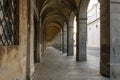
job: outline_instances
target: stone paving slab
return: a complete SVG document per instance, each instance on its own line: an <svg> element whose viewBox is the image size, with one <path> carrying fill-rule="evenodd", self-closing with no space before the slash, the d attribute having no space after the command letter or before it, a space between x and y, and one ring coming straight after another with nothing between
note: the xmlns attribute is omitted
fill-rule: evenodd
<svg viewBox="0 0 120 80"><path fill-rule="evenodd" d="M94 56L93 54L93 52L96 56L96 52L94 53L94 51L88 50L88 53L91 52L92 52L92 54L88 54L88 60L87 62L77 62L75 61L75 57L73 57L69 56L69 57L64 54L59 53L59 51L51 47L48 47L44 55L42 56L41 63L35 65L35 72L33 76L33 80L110 80L110 79L103 77L99 74L99 61L98 57Z"/></svg>

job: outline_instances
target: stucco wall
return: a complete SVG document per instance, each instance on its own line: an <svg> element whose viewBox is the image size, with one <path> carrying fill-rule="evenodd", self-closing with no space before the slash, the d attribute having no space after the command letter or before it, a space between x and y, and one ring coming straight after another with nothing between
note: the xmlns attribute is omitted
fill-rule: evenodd
<svg viewBox="0 0 120 80"><path fill-rule="evenodd" d="M27 45L27 0L19 0L20 5L19 9L20 9L19 28L19 45L13 46L0 46L0 80L25 80L26 70L26 59L27 47L26 43Z"/></svg>

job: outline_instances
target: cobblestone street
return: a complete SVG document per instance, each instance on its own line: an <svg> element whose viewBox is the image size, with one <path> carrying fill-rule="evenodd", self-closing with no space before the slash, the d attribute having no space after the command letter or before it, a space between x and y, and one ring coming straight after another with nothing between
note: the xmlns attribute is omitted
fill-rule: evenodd
<svg viewBox="0 0 120 80"><path fill-rule="evenodd" d="M75 61L75 57L73 56L66 56L66 54L62 54L57 50L52 47L48 47L44 55L42 57L41 62L42 63L36 64L35 70L35 74L33 76L33 80L109 80L109 79L102 77L99 73L99 51L92 50L88 49L87 52L88 50L88 61L86 62L77 62ZM98 54L97 56L93 54Z"/></svg>

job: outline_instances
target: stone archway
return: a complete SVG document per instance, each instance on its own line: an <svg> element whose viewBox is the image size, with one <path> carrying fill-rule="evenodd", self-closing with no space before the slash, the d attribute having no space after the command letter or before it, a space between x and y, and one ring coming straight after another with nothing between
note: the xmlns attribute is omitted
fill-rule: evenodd
<svg viewBox="0 0 120 80"><path fill-rule="evenodd" d="M101 7L101 19L100 17L101 23L101 41L100 39L101 43L100 58L100 73L105 76L110 77L110 30L109 19L110 21L109 16L109 0L102 0L100 1ZM77 16L77 47L76 60L79 61L85 61L87 60L86 53L86 49L87 33L87 10L89 2L89 0L82 0L80 4L79 14Z"/></svg>

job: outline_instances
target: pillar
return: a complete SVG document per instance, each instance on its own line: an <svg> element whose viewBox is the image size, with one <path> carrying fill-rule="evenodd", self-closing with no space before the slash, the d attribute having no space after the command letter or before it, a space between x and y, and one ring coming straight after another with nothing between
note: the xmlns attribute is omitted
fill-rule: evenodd
<svg viewBox="0 0 120 80"><path fill-rule="evenodd" d="M42 21L42 16L40 14L40 25L41 29L39 30L41 31L40 34L41 32L40 36L41 40L40 38L41 43L40 41L41 45L41 55L43 55L44 51L44 29Z"/></svg>
<svg viewBox="0 0 120 80"><path fill-rule="evenodd" d="M58 37L58 33L55 38L55 48L58 49L58 39L57 41Z"/></svg>
<svg viewBox="0 0 120 80"><path fill-rule="evenodd" d="M64 27L62 30L62 53L64 53Z"/></svg>
<svg viewBox="0 0 120 80"><path fill-rule="evenodd" d="M61 30L58 34L57 38L57 42L58 48L56 48L60 51L62 51L62 32Z"/></svg>
<svg viewBox="0 0 120 80"><path fill-rule="evenodd" d="M42 17L40 15L40 22L39 20L40 24L40 28L39 37L39 41L40 45L39 43L39 48L40 54L39 52L40 56L41 57L42 51L42 24L41 26L42 22ZM40 58L40 59L41 59L41 58Z"/></svg>
<svg viewBox="0 0 120 80"><path fill-rule="evenodd" d="M76 61L86 61L87 57L86 52L86 48L87 34L87 19L85 16L84 18L80 17L82 18L78 17L76 18L77 22L77 30L76 39L77 37L76 42L76 50L77 48L76 53Z"/></svg>
<svg viewBox="0 0 120 80"><path fill-rule="evenodd" d="M67 53L67 26L65 22L63 29L64 27L64 32L63 30L64 34L64 53Z"/></svg>
<svg viewBox="0 0 120 80"><path fill-rule="evenodd" d="M60 50L62 53L62 43L63 45L62 40L62 30L61 28L60 35Z"/></svg>
<svg viewBox="0 0 120 80"><path fill-rule="evenodd" d="M74 54L74 48L73 50L74 46L73 33L73 26L71 25L72 26L68 25L67 30L67 35L68 33L67 38L68 38L67 41L67 56L75 55Z"/></svg>
<svg viewBox="0 0 120 80"><path fill-rule="evenodd" d="M59 33L55 36L54 41L54 47L59 50L60 50L60 34Z"/></svg>
<svg viewBox="0 0 120 80"><path fill-rule="evenodd" d="M60 37L60 33L59 31L57 38L57 47L58 45L57 49L60 50L60 44L61 40Z"/></svg>
<svg viewBox="0 0 120 80"><path fill-rule="evenodd" d="M87 41L87 11L88 5L90 0L83 0L81 3L79 12L76 16L76 21L77 19L76 23L77 21L77 28L76 39L77 37L76 42L76 61L86 61L87 59L86 43Z"/></svg>
<svg viewBox="0 0 120 80"><path fill-rule="evenodd" d="M100 17L101 21L101 30L100 35L101 33L100 37L101 35L101 39L100 42L101 40L100 47L101 45L100 54L100 73L105 76L110 77L110 9L109 0L100 0L101 6L101 16L100 14L101 18Z"/></svg>

